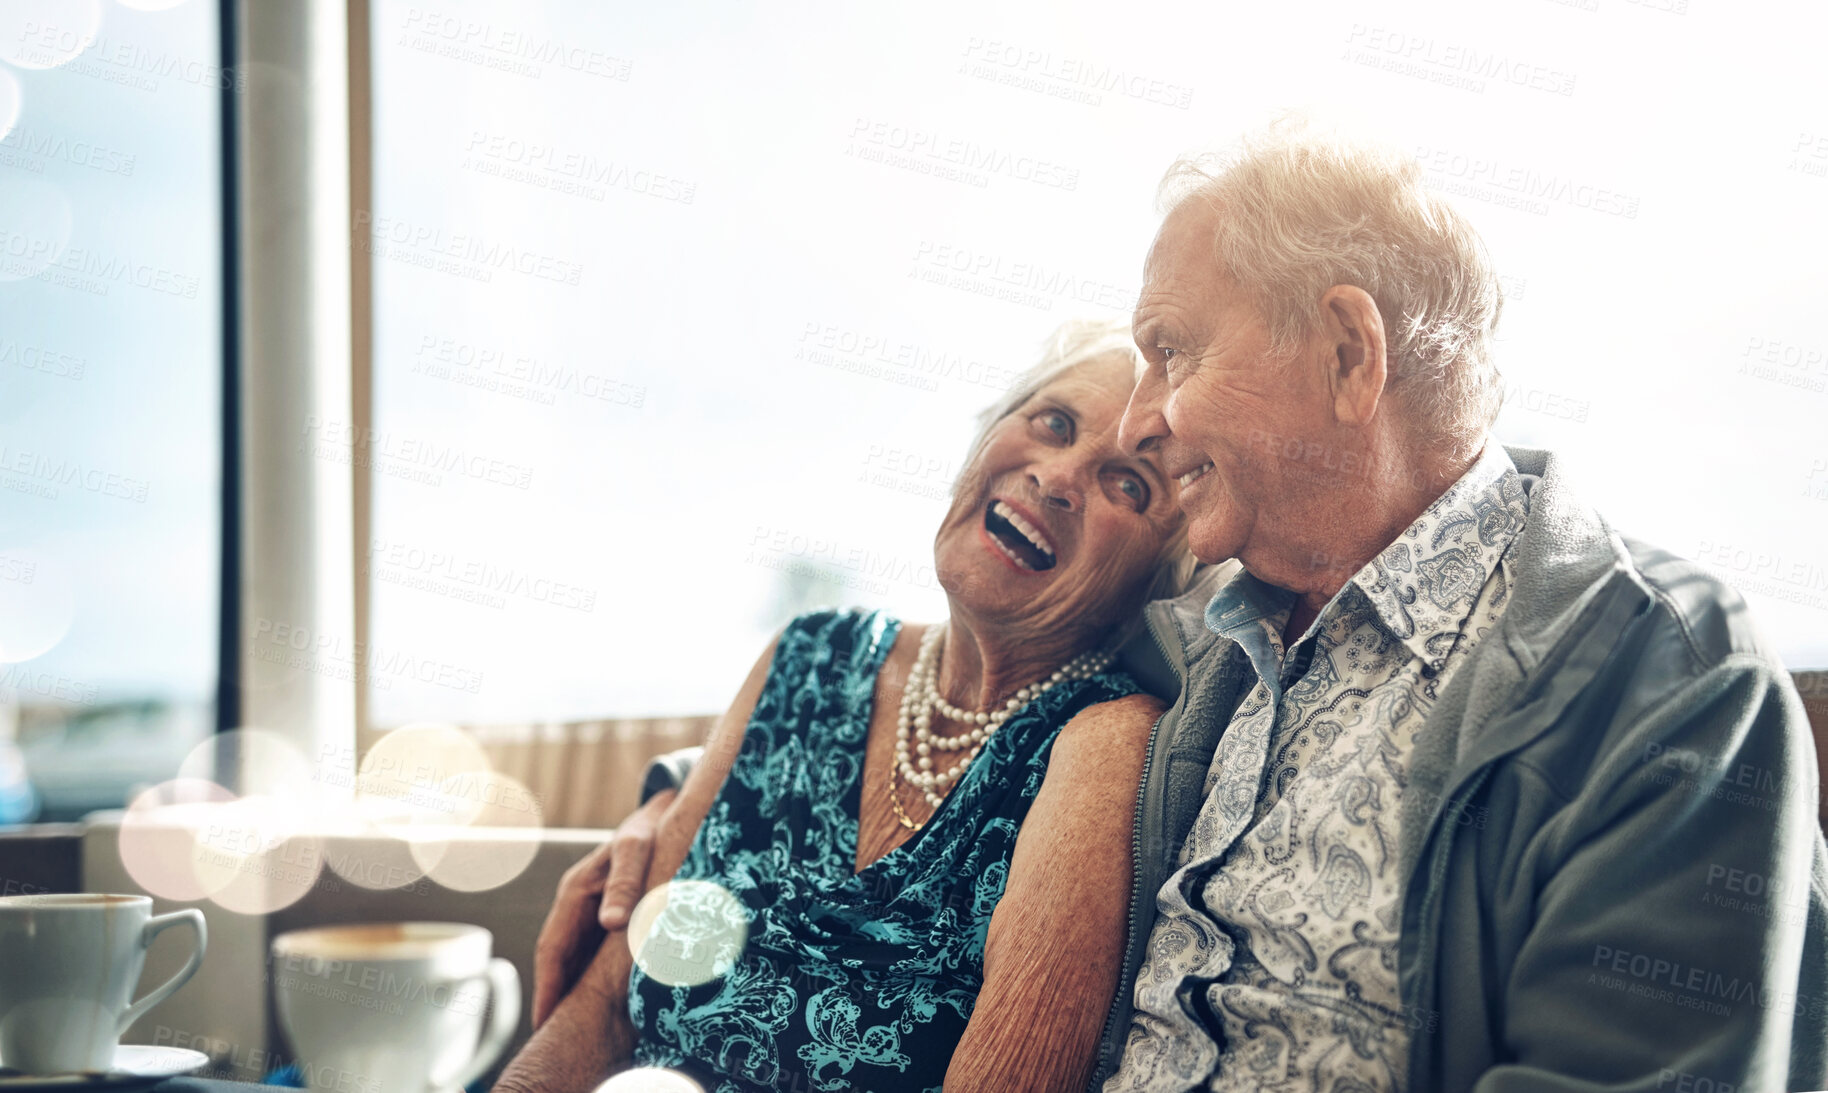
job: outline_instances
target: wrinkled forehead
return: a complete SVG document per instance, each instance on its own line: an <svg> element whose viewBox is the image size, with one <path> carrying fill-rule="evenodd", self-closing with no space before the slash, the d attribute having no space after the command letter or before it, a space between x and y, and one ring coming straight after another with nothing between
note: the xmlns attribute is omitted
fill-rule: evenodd
<svg viewBox="0 0 1828 1093"><path fill-rule="evenodd" d="M1045 399L1070 402L1089 426L1107 424L1098 419L1109 416L1112 427L1121 415L1138 378L1138 363L1130 352L1110 352L1077 363L1038 388L1029 401L1030 406Z"/></svg>
<svg viewBox="0 0 1828 1093"><path fill-rule="evenodd" d="M1186 276L1192 272L1216 269L1215 240L1222 220L1221 209L1209 199L1197 195L1191 196L1169 211L1154 237L1144 263L1145 292L1150 281L1172 276Z"/></svg>
<svg viewBox="0 0 1828 1093"><path fill-rule="evenodd" d="M1252 305L1252 298L1225 270L1219 259L1216 237L1223 219L1222 210L1203 197L1193 196L1171 211L1162 223L1145 261L1142 287L1132 317L1133 336L1139 347L1150 347L1159 339L1163 325L1171 328L1201 325L1215 310Z"/></svg>

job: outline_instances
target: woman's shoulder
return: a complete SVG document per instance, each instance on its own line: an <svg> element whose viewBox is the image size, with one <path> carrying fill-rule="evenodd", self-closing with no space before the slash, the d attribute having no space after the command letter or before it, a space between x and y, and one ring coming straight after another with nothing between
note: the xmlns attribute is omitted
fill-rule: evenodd
<svg viewBox="0 0 1828 1093"><path fill-rule="evenodd" d="M1055 745L1056 759L1077 755L1089 758L1093 764L1117 756L1145 749L1154 726L1166 709L1160 699L1137 687L1131 690L1117 692L1085 706L1072 715L1062 727Z"/></svg>
<svg viewBox="0 0 1828 1093"><path fill-rule="evenodd" d="M1050 719L1063 726L1072 724L1089 716L1094 719L1122 715L1122 711L1138 708L1139 704L1130 700L1138 698L1147 699L1160 706L1142 685L1123 669L1114 667L1066 684L1050 712ZM1103 707L1116 707L1108 710Z"/></svg>
<svg viewBox="0 0 1828 1093"><path fill-rule="evenodd" d="M867 626L877 619L892 620L892 616L884 609L861 607L822 606L796 615L786 625L785 629L815 632L828 630L834 627L847 627L851 628Z"/></svg>
<svg viewBox="0 0 1828 1093"><path fill-rule="evenodd" d="M1145 728L1151 727L1168 707L1160 699L1132 683L1130 689L1114 690L1081 708L1067 723L1066 728L1082 727L1088 725L1121 728L1141 723Z"/></svg>
<svg viewBox="0 0 1828 1093"><path fill-rule="evenodd" d="M893 643L901 621L885 610L860 607L843 608L829 607L803 613L792 619L783 629L777 645L780 651L820 663L863 670L879 663Z"/></svg>
<svg viewBox="0 0 1828 1093"><path fill-rule="evenodd" d="M852 639L856 636L868 637L900 625L900 621L884 609L861 607L825 607L798 614L786 624L782 634L799 634L830 641Z"/></svg>

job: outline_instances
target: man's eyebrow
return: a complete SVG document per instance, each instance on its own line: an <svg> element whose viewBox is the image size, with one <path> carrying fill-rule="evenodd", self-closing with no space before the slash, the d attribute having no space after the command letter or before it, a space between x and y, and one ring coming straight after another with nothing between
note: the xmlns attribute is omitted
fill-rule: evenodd
<svg viewBox="0 0 1828 1093"><path fill-rule="evenodd" d="M1146 352L1159 348L1158 343L1164 331L1165 325L1161 319L1152 316L1145 319L1140 325L1133 328L1133 339L1139 348Z"/></svg>

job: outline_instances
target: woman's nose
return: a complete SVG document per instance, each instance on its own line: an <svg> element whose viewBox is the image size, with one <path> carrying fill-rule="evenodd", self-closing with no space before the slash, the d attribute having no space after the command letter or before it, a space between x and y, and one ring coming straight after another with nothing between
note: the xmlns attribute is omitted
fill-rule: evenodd
<svg viewBox="0 0 1828 1093"><path fill-rule="evenodd" d="M1055 463L1051 463L1034 468L1031 476L1045 504L1070 512L1082 511L1084 504L1084 492L1078 481L1079 476L1076 468Z"/></svg>

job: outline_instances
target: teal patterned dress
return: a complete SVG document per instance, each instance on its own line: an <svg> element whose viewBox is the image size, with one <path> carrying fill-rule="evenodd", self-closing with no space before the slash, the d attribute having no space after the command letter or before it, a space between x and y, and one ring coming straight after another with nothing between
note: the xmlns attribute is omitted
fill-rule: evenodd
<svg viewBox="0 0 1828 1093"><path fill-rule="evenodd" d="M692 1072L714 1093L786 1089L880 1093L939 1089L982 985L984 945L991 914L1003 892L1019 828L1044 779L1051 747L1061 727L1082 709L1141 690L1129 676L1115 672L1060 684L1011 717L992 737L925 828L859 873L855 872L860 794L884 792L878 779L863 787L864 753L877 674L898 633L899 622L877 611L804 615L784 630L737 758L676 878L713 881L733 894L748 916L747 943L725 975L698 986L670 986L633 970L629 1010L639 1035L636 1062Z"/></svg>

